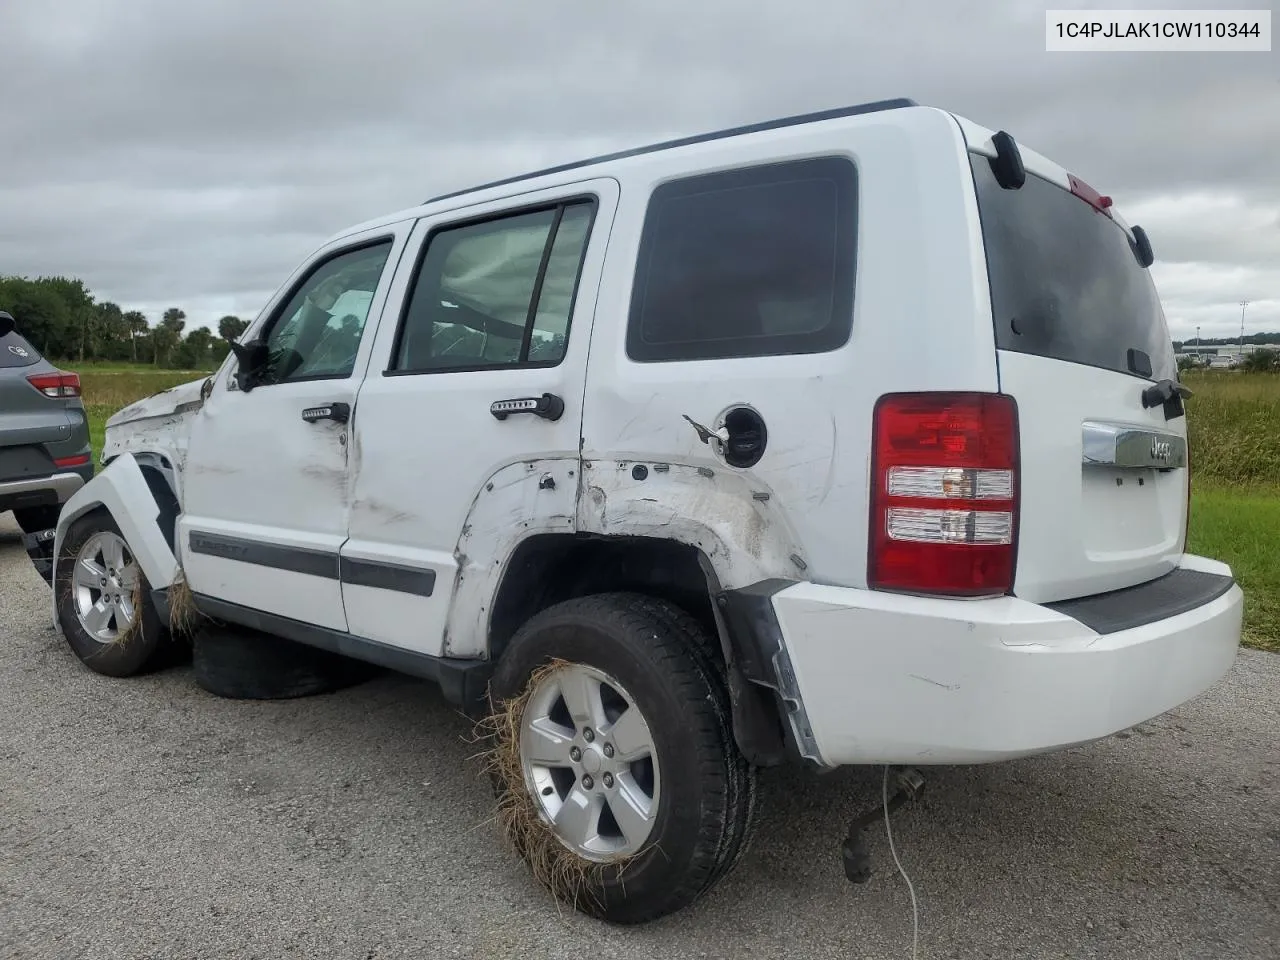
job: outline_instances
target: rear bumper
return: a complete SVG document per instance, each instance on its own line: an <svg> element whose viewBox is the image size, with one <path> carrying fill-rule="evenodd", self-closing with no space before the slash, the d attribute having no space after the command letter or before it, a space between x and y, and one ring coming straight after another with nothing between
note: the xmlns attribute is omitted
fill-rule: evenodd
<svg viewBox="0 0 1280 960"><path fill-rule="evenodd" d="M63 505L93 477L93 464L43 477L0 482L0 511ZM55 528L23 534L24 548L40 576L48 583L52 583Z"/></svg>
<svg viewBox="0 0 1280 960"><path fill-rule="evenodd" d="M923 764L984 763L1043 753L1102 738L1161 714L1201 694L1232 667L1240 639L1244 595L1237 584L1226 579L1208 601L1165 618L1126 629L1094 629L1067 613L1008 597L970 601L931 599L796 583L772 596L772 603L793 673L800 709L797 716L821 765L900 763ZM1181 569L1230 579L1227 566L1187 555Z"/></svg>
<svg viewBox="0 0 1280 960"><path fill-rule="evenodd" d="M17 480L0 481L0 511L64 503L91 478L93 468L91 464L84 468L62 472L47 476Z"/></svg>

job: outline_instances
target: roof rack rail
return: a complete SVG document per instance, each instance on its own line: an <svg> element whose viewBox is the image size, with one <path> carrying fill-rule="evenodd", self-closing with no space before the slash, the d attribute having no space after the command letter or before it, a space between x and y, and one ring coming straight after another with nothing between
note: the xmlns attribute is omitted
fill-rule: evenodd
<svg viewBox="0 0 1280 960"><path fill-rule="evenodd" d="M917 102L908 98L895 98L781 118L680 138L555 166L486 183L429 198L425 203L431 203L467 194L592 165L719 139L833 119L918 106Z"/></svg>

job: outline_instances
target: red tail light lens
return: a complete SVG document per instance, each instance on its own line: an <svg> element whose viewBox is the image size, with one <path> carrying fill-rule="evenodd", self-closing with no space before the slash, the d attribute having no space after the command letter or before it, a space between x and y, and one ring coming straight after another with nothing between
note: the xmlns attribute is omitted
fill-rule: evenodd
<svg viewBox="0 0 1280 960"><path fill-rule="evenodd" d="M868 581L873 589L951 596L1001 595L1012 589L1017 532L1018 428L1015 402L1006 395L975 393L890 394L880 399L874 413L873 483Z"/></svg>
<svg viewBox="0 0 1280 960"><path fill-rule="evenodd" d="M27 377L29 383L45 396L54 399L81 397L81 385L78 374L66 372L55 373L31 375Z"/></svg>
<svg viewBox="0 0 1280 960"><path fill-rule="evenodd" d="M75 456L63 458L55 458L54 463L56 468L65 468L89 465L90 457L89 453Z"/></svg>

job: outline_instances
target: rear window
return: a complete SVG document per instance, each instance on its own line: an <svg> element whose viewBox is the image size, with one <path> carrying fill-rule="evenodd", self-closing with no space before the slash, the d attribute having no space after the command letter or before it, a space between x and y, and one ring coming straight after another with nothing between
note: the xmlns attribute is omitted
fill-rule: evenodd
<svg viewBox="0 0 1280 960"><path fill-rule="evenodd" d="M830 157L742 168L668 182L654 190L643 227L627 336L627 354L632 360L648 362L813 353L835 349L847 342L852 322L857 190L855 167L847 159Z"/></svg>
<svg viewBox="0 0 1280 960"><path fill-rule="evenodd" d="M1147 355L1153 378L1176 378L1176 361L1164 314L1148 270L1141 267L1126 233L1117 223L1062 187L1029 173L1022 189L1004 190L999 186L985 157L973 155L971 159L987 256L997 347L1003 349L1142 376L1140 356L1132 366L1130 350Z"/></svg>
<svg viewBox="0 0 1280 960"><path fill-rule="evenodd" d="M0 368L26 367L37 363L41 358L38 352L23 338L15 332L0 337Z"/></svg>

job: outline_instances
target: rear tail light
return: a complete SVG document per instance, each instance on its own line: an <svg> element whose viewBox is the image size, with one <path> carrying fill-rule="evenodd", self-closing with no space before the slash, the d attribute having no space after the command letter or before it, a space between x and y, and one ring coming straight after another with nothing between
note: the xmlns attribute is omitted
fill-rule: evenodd
<svg viewBox="0 0 1280 960"><path fill-rule="evenodd" d="M874 589L952 596L1001 595L1012 589L1018 520L1018 428L1015 402L1006 395L977 393L920 393L883 396L874 413L873 484L868 584Z"/></svg>
<svg viewBox="0 0 1280 960"><path fill-rule="evenodd" d="M83 454L75 456L54 459L55 466L59 468L64 468L84 466L90 463L90 454Z"/></svg>
<svg viewBox="0 0 1280 960"><path fill-rule="evenodd" d="M47 397L55 399L81 397L81 391L80 379L77 374L66 372L57 372L45 374L35 374L27 377L29 383L41 393Z"/></svg>

